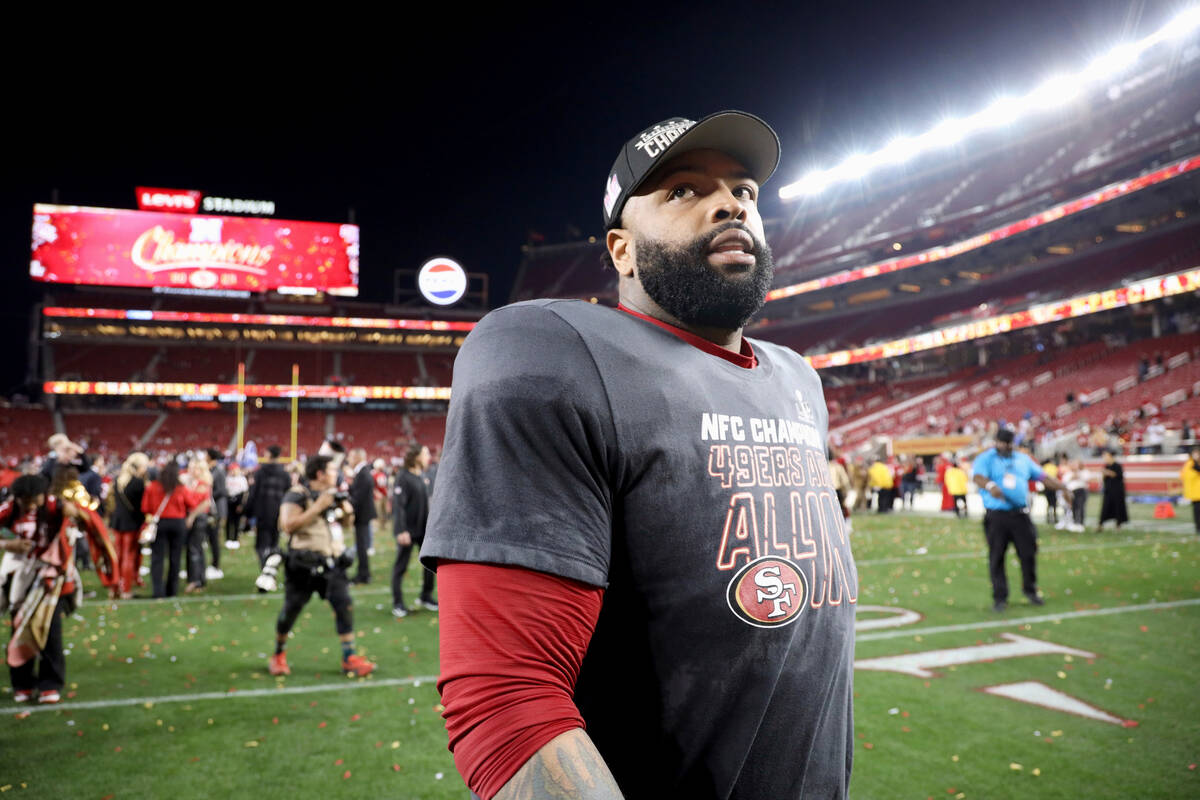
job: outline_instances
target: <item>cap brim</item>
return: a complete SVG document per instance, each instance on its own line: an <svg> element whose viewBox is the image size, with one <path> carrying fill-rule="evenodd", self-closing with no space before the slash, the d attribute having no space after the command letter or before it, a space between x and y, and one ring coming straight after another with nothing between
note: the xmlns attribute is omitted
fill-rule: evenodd
<svg viewBox="0 0 1200 800"><path fill-rule="evenodd" d="M779 138L773 129L763 120L745 112L728 110L714 113L700 120L669 146L658 160L662 164L686 152L704 149L711 149L727 154L746 167L756 182L761 186L771 177L778 165L781 152ZM649 172L628 191L631 195L652 176L659 171L660 167Z"/></svg>

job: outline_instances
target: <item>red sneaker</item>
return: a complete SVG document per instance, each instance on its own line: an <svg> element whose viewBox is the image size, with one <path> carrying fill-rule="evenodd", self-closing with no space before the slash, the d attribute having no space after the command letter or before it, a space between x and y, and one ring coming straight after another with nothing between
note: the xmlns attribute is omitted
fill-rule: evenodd
<svg viewBox="0 0 1200 800"><path fill-rule="evenodd" d="M286 655L283 651L271 656L268 669L270 674L275 676L286 675L290 675L291 671L286 659Z"/></svg>
<svg viewBox="0 0 1200 800"><path fill-rule="evenodd" d="M342 668L348 677L364 677L370 674L376 668L375 664L356 654L352 654L342 662Z"/></svg>
<svg viewBox="0 0 1200 800"><path fill-rule="evenodd" d="M41 691L38 700L39 704L56 704L60 702L60 693L56 690L49 690L45 691Z"/></svg>
<svg viewBox="0 0 1200 800"><path fill-rule="evenodd" d="M13 701L19 703L29 702L33 696L34 692L33 690L15 690L13 694Z"/></svg>

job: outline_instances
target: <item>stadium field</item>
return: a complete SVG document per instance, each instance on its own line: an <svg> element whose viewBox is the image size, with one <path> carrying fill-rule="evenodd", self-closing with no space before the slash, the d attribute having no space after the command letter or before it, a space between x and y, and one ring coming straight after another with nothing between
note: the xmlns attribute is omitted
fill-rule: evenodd
<svg viewBox="0 0 1200 800"><path fill-rule="evenodd" d="M1181 797L1200 795L1200 697L1196 693L1200 635L1200 537L1191 532L1190 513L1165 521L1150 519L1151 507L1134 505L1134 523L1119 531L1065 533L1041 524L1040 580L1047 604L1035 608L1015 592L1005 613L992 612L980 521L911 512L855 516L853 540L860 580L856 684L856 759L851 791L854 798ZM329 606L314 600L305 611L288 649L293 675L276 680L265 671L281 596L250 593L256 562L248 548L222 554L226 576L204 594L166 601L88 602L65 625L70 693L60 707L17 707L7 689L0 699L8 711L0 731L0 790L13 796L103 798L314 797L466 798L447 749L433 678L437 670L437 614L421 610L399 621L391 618L388 585L393 550L385 545L375 559L374 583L354 589L360 650L380 664L369 679L347 680L338 669L339 655ZM419 576L411 574L406 597L415 598ZM1019 569L1010 557L1010 582L1019 587Z"/></svg>

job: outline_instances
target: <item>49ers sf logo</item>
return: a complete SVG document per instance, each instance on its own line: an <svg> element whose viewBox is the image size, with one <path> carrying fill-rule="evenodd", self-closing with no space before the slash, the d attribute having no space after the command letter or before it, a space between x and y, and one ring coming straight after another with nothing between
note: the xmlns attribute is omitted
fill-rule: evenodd
<svg viewBox="0 0 1200 800"><path fill-rule="evenodd" d="M766 628L781 627L795 620L807 604L809 592L807 578L804 573L789 561L774 557L764 557L749 563L736 573L728 585L727 600L730 608L736 616L751 625Z"/></svg>

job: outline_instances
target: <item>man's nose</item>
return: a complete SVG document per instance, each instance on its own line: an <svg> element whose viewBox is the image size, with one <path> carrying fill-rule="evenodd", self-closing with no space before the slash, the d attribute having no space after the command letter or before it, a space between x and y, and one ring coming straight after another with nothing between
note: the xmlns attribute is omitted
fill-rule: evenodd
<svg viewBox="0 0 1200 800"><path fill-rule="evenodd" d="M714 199L710 214L711 221L716 222L736 221L745 222L747 217L747 212L746 208L727 186L723 186L714 193Z"/></svg>

